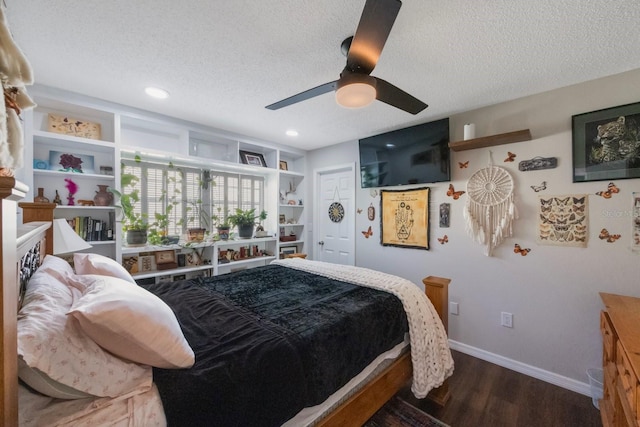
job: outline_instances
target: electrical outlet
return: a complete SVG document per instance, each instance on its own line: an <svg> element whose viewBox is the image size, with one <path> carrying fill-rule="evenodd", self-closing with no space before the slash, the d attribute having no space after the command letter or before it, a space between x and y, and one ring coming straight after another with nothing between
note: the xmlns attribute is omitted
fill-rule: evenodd
<svg viewBox="0 0 640 427"><path fill-rule="evenodd" d="M459 304L456 302L450 302L449 310L450 314L454 315L458 315L459 313Z"/></svg>
<svg viewBox="0 0 640 427"><path fill-rule="evenodd" d="M505 312L501 312L501 325L505 327L512 328L513 328L513 314L511 313Z"/></svg>

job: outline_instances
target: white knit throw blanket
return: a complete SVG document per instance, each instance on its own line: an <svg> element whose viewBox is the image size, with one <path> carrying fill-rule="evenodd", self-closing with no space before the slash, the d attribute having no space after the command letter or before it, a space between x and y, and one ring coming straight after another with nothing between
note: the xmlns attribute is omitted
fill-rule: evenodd
<svg viewBox="0 0 640 427"><path fill-rule="evenodd" d="M316 274L338 280L388 292L398 297L403 304L408 320L413 370L412 392L418 398L424 398L431 389L438 387L453 373L454 364L443 325L434 307L419 287L407 280L396 276L365 268L292 258L292 259L277 260L272 263Z"/></svg>

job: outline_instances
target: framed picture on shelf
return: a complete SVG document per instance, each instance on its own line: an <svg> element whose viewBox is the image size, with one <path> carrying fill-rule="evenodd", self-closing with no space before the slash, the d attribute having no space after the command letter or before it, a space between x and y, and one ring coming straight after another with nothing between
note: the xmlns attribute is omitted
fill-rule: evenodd
<svg viewBox="0 0 640 427"><path fill-rule="evenodd" d="M280 250L280 258L286 258L287 255L289 255L293 254L297 252L297 247L293 246L289 246L291 247L281 247Z"/></svg>
<svg viewBox="0 0 640 427"><path fill-rule="evenodd" d="M144 272L152 271L153 270L153 266L154 256L140 256L141 271Z"/></svg>
<svg viewBox="0 0 640 427"><path fill-rule="evenodd" d="M81 154L74 154L58 151L49 151L49 169L55 171L79 173L95 173L94 156Z"/></svg>
<svg viewBox="0 0 640 427"><path fill-rule="evenodd" d="M268 167L265 160L263 154L259 153L255 153L241 150L239 152L242 163L250 165L257 166Z"/></svg>
<svg viewBox="0 0 640 427"><path fill-rule="evenodd" d="M287 171L288 169L288 165L286 161L280 160L279 163L279 169Z"/></svg>
<svg viewBox="0 0 640 427"><path fill-rule="evenodd" d="M572 116L573 164L573 182L579 182L633 178L640 178L640 151L638 147L640 143L640 102L576 115Z"/></svg>
<svg viewBox="0 0 640 427"><path fill-rule="evenodd" d="M123 256L122 260L122 264L125 269L131 274L139 273L137 272L139 271L138 264L138 257L137 255L135 256Z"/></svg>
<svg viewBox="0 0 640 427"><path fill-rule="evenodd" d="M279 224L286 224L286 216L283 214L279 214Z"/></svg>
<svg viewBox="0 0 640 427"><path fill-rule="evenodd" d="M49 113L48 118L48 131L51 132L85 138L99 140L101 139L101 127L100 123L96 123L69 117L62 115Z"/></svg>

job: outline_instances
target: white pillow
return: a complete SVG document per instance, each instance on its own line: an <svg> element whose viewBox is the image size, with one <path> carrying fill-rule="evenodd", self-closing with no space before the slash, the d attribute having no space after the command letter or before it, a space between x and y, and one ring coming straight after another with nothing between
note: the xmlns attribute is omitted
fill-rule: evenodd
<svg viewBox="0 0 640 427"><path fill-rule="evenodd" d="M137 284L128 271L119 263L112 259L102 255L90 253L74 253L74 265L76 273L80 275L95 274L120 278L134 284Z"/></svg>
<svg viewBox="0 0 640 427"><path fill-rule="evenodd" d="M114 354L129 360L161 368L187 368L192 366L195 360L193 352L185 338L173 312L160 298L138 286L134 286L119 278L95 275L74 276L80 284L71 284L79 289L85 289L81 298L74 302L68 313L78 320L83 331L102 347Z"/></svg>
<svg viewBox="0 0 640 427"><path fill-rule="evenodd" d="M74 271L71 265L65 260L61 258L51 255L46 255L43 261L38 270L44 272L46 272L54 276L60 280L60 281L65 282L66 278L74 275Z"/></svg>
<svg viewBox="0 0 640 427"><path fill-rule="evenodd" d="M96 396L115 397L139 389L150 389L152 381L152 368L122 360L104 350L81 330L77 322L66 314L71 307L74 299L73 292L79 293L41 267L37 270L28 283L23 304L18 316L18 353L31 370L19 369L20 378L29 385L45 393L48 387L42 383L38 384L38 377L45 375L54 381L84 393ZM68 395L67 398L76 398Z"/></svg>

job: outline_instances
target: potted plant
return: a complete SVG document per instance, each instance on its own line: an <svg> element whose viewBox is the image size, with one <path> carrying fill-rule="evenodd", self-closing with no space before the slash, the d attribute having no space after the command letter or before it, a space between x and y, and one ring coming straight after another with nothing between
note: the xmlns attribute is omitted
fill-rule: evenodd
<svg viewBox="0 0 640 427"><path fill-rule="evenodd" d="M214 226L216 226L218 234L220 240L228 240L230 232L231 225L228 218L228 213L226 210L224 214L222 214L222 210L219 206L217 209L217 214L211 217Z"/></svg>
<svg viewBox="0 0 640 427"><path fill-rule="evenodd" d="M255 208L244 210L237 208L235 214L229 215L228 219L231 224L238 227L238 234L240 238L251 238L253 235L253 229L257 219L264 220L267 218L267 212L263 210L259 215L255 215Z"/></svg>
<svg viewBox="0 0 640 427"><path fill-rule="evenodd" d="M178 203L176 200L172 200L167 206L164 214L155 213L155 221L151 223L148 232L148 242L155 245L160 245L175 244L179 242L180 236L178 235L169 235L168 231L170 223L170 217L173 209Z"/></svg>
<svg viewBox="0 0 640 427"><path fill-rule="evenodd" d="M191 241L199 242L203 241L210 227L210 218L207 211L204 209L202 199L197 199L199 200L189 202L190 206L187 206L186 211L186 221L188 225L190 223L195 224L198 219L200 225L187 228L188 236L188 240Z"/></svg>
<svg viewBox="0 0 640 427"><path fill-rule="evenodd" d="M124 189L128 187L133 187L139 178L132 174L123 173L121 176L121 185L124 192L120 192L112 188L110 190L115 196L119 198L119 204L115 206L120 208L122 215L121 223L122 225L122 230L126 235L126 241L127 245L144 245L147 241L148 222L145 214L134 212L135 204L140 201L139 190L135 189L125 194Z"/></svg>

